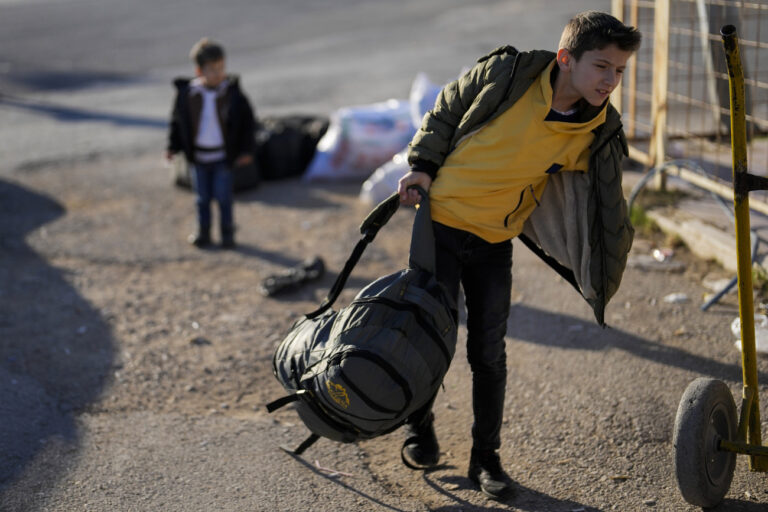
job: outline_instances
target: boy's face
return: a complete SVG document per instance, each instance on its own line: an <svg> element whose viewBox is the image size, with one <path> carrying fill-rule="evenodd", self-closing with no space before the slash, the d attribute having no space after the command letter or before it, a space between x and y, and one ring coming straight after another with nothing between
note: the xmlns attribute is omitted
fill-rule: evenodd
<svg viewBox="0 0 768 512"><path fill-rule="evenodd" d="M567 71L571 92L577 94L593 106L601 106L619 84L628 60L632 56L632 52L622 50L617 46L612 44L602 49L586 51L577 61L566 49L559 49L557 60L561 70Z"/></svg>
<svg viewBox="0 0 768 512"><path fill-rule="evenodd" d="M225 60L223 59L217 61L209 62L196 69L196 73L202 80L204 86L211 88L217 87L226 77Z"/></svg>

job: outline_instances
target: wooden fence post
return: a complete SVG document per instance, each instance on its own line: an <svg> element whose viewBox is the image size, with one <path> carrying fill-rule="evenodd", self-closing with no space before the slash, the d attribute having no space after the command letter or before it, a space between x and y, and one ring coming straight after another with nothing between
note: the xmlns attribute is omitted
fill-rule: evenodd
<svg viewBox="0 0 768 512"><path fill-rule="evenodd" d="M620 21L624 21L624 0L611 0L611 9L612 15ZM611 102L618 112L622 114L622 87L621 82L614 90L611 96Z"/></svg>
<svg viewBox="0 0 768 512"><path fill-rule="evenodd" d="M665 159L665 154L667 138L667 125L668 103L667 99L668 81L669 36L670 18L670 0L656 0L654 18L654 41L652 107L652 136L650 152L652 157L652 162L655 167L662 165ZM664 173L658 173L655 184L657 189L664 190L666 183L666 178Z"/></svg>

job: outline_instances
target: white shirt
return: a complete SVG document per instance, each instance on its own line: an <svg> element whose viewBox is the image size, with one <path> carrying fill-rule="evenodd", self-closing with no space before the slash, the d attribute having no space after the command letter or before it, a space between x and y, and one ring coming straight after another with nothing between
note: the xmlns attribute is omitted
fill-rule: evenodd
<svg viewBox="0 0 768 512"><path fill-rule="evenodd" d="M216 99L226 88L226 80L215 89L210 89L203 86L199 79L195 79L191 84L190 95L202 94L202 107L198 129L195 140L195 161L203 163L214 162L224 160L226 156L223 136L216 108Z"/></svg>

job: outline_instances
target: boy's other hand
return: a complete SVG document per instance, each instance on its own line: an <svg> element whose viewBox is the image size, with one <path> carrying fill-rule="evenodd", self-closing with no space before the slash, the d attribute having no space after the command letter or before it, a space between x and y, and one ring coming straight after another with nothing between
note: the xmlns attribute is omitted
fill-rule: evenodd
<svg viewBox="0 0 768 512"><path fill-rule="evenodd" d="M172 161L175 153L169 150L166 150L165 155L165 160L169 163Z"/></svg>
<svg viewBox="0 0 768 512"><path fill-rule="evenodd" d="M425 190L424 191L428 192L432 182L432 178L427 173L416 171L410 171L398 181L398 193L400 196L400 203L407 206L412 206L419 203L421 199L421 196L417 190L407 188L413 185L418 185Z"/></svg>

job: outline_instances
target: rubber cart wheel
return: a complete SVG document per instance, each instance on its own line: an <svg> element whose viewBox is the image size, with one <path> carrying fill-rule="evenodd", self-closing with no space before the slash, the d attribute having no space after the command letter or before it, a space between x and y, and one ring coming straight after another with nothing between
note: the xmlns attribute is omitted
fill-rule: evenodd
<svg viewBox="0 0 768 512"><path fill-rule="evenodd" d="M737 414L733 397L727 385L721 381L709 378L698 378L689 385L681 399L676 416L673 441L675 449L675 468L679 489L684 499L690 504L702 507L712 507L720 503L730 487L735 467L736 453L717 450L720 439L735 440L737 429Z"/></svg>

